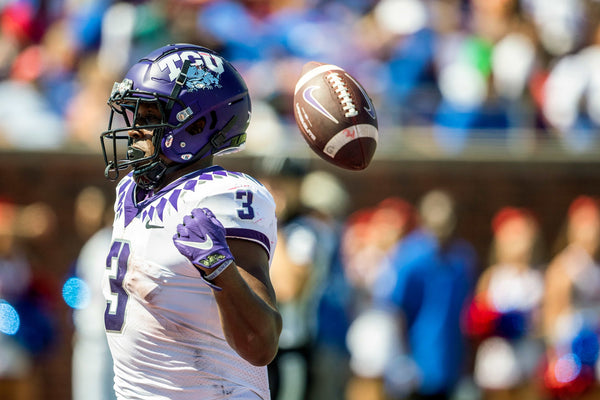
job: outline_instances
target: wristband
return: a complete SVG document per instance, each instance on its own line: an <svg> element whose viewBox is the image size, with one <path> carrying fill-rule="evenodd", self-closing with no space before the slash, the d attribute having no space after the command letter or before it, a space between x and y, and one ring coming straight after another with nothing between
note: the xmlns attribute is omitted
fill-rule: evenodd
<svg viewBox="0 0 600 400"><path fill-rule="evenodd" d="M232 264L232 259L225 261L209 274L207 276L203 270L199 269L201 277L205 283L206 283L213 289L219 291L223 289L211 282L224 271L228 267Z"/></svg>

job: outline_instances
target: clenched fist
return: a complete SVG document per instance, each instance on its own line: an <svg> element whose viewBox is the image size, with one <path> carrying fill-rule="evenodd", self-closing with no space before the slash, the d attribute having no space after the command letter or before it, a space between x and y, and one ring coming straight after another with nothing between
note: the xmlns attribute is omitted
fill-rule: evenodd
<svg viewBox="0 0 600 400"><path fill-rule="evenodd" d="M198 208L193 210L191 214L184 217L183 222L177 226L177 232L173 237L173 241L180 253L189 259L194 265L198 267L203 278L209 285L215 289L219 290L221 289L210 282L224 271L233 261L233 257L229 249L225 236L225 228L209 209L205 208ZM207 275L202 268L212 270Z"/></svg>

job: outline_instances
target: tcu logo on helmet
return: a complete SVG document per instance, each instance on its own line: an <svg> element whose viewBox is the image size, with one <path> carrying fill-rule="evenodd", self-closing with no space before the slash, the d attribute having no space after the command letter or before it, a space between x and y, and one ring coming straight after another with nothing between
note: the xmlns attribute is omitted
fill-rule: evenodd
<svg viewBox="0 0 600 400"><path fill-rule="evenodd" d="M213 54L203 52L188 50L190 51L183 51L180 53L174 53L166 56L158 61L158 65L161 71L168 70L170 80L173 81L177 78L181 71L180 67L176 65L177 61L181 67L184 61L188 59L193 62L193 64L199 67L202 66L218 75L224 72L223 60L219 57Z"/></svg>

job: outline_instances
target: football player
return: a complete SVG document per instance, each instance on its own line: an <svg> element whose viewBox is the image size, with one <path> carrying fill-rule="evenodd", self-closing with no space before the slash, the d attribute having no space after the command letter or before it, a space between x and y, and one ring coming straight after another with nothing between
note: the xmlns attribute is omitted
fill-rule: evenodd
<svg viewBox="0 0 600 400"><path fill-rule="evenodd" d="M228 171L213 164L213 156L239 149L243 145L251 111L249 94L243 79L230 63L211 50L191 44L176 44L159 48L132 66L123 81L115 84L108 103L111 109L108 130L101 135L107 178L119 181L116 188L115 218L102 290L106 298L105 327L114 363L115 377L114 388L119 399L269 399L269 391L266 366L276 355L281 322L268 272L276 241L275 205L271 195L262 184L244 173Z"/></svg>

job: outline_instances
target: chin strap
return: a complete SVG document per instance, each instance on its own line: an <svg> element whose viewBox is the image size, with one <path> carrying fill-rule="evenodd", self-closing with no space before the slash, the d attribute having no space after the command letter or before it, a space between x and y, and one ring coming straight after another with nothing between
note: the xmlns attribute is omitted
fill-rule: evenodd
<svg viewBox="0 0 600 400"><path fill-rule="evenodd" d="M186 163L176 163L168 165L161 160L156 161L140 168L134 169L133 176L137 184L142 188L147 190L151 190L161 185L166 176L168 176L202 158L211 150L211 147L206 146L202 150Z"/></svg>
<svg viewBox="0 0 600 400"><path fill-rule="evenodd" d="M166 174L168 170L168 166L161 160L150 163L140 168L134 169L133 174L134 179L137 185L146 190L151 190L160 185Z"/></svg>

